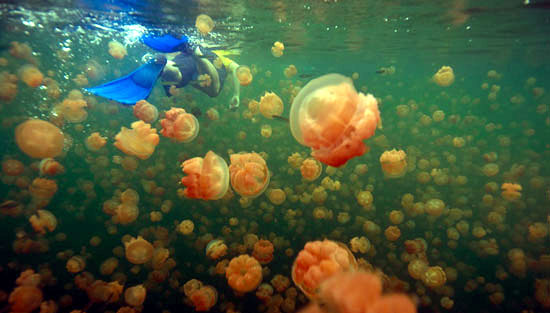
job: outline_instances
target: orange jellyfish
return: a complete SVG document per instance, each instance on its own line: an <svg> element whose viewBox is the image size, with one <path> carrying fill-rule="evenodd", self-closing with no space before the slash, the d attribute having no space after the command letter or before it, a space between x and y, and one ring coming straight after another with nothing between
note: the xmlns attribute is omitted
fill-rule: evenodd
<svg viewBox="0 0 550 313"><path fill-rule="evenodd" d="M217 240L212 240L207 244L206 249L206 256L211 259L215 260L226 255L227 253L227 246L224 242L224 241L220 239L215 239Z"/></svg>
<svg viewBox="0 0 550 313"><path fill-rule="evenodd" d="M0 72L0 100L7 101L12 101L15 97L17 93L17 77L14 75L4 71L5 72Z"/></svg>
<svg viewBox="0 0 550 313"><path fill-rule="evenodd" d="M158 111L156 107L145 100L141 100L137 102L136 103L133 108L133 112L135 117L145 122L150 124L156 121L158 117Z"/></svg>
<svg viewBox="0 0 550 313"><path fill-rule="evenodd" d="M322 166L318 160L311 158L306 158L302 163L300 167L300 171L302 175L303 178L308 181L312 181L318 178L321 174L322 170Z"/></svg>
<svg viewBox="0 0 550 313"><path fill-rule="evenodd" d="M24 170L24 164L18 160L12 159L6 159L2 161L2 172L4 175L11 176L18 176L22 174Z"/></svg>
<svg viewBox="0 0 550 313"><path fill-rule="evenodd" d="M389 295L384 295L370 307L368 312L375 313L391 313L395 312L404 313L416 313L417 311L416 307L414 303L407 295L403 294L387 294Z"/></svg>
<svg viewBox="0 0 550 313"><path fill-rule="evenodd" d="M40 208L44 207L49 204L50 200L54 196L58 189L57 183L52 180L41 178L35 178L32 183L29 187L29 191L32 197L32 200L36 208Z"/></svg>
<svg viewBox="0 0 550 313"><path fill-rule="evenodd" d="M38 87L42 84L44 77L44 75L42 74L38 68L33 65L29 64L22 66L19 70L19 76L22 81L30 87L34 88Z"/></svg>
<svg viewBox="0 0 550 313"><path fill-rule="evenodd" d="M278 188L276 189L272 189L267 192L268 197L271 203L276 204L274 205L279 205L285 202L286 198L286 194L284 190Z"/></svg>
<svg viewBox="0 0 550 313"><path fill-rule="evenodd" d="M514 201L520 198L522 189L521 185L513 183L504 183L500 186L502 190L501 195L505 200L510 201Z"/></svg>
<svg viewBox="0 0 550 313"><path fill-rule="evenodd" d="M198 134L199 130L199 123L195 116L186 112L183 108L172 108L165 113L165 118L161 120L162 129L160 132L163 136L174 139L179 142L187 143L195 139Z"/></svg>
<svg viewBox="0 0 550 313"><path fill-rule="evenodd" d="M10 294L8 301L10 305L10 312L32 312L39 308L41 304L43 299L43 295L41 290L34 286L27 285L23 285L15 288Z"/></svg>
<svg viewBox="0 0 550 313"><path fill-rule="evenodd" d="M293 264L291 272L293 281L308 298L316 298L317 289L323 281L339 272L351 271L356 270L357 266L355 258L351 252L343 245L326 239L322 241L314 241L306 243L303 250L299 253Z"/></svg>
<svg viewBox="0 0 550 313"><path fill-rule="evenodd" d="M273 57L281 57L285 48L283 43L278 41L275 41L271 49Z"/></svg>
<svg viewBox="0 0 550 313"><path fill-rule="evenodd" d="M23 59L30 60L32 57L32 50L30 46L29 45L25 43L21 43L16 41L12 41L10 44L9 54L18 59Z"/></svg>
<svg viewBox="0 0 550 313"><path fill-rule="evenodd" d="M262 240L264 239L257 241L254 245L254 249L252 255L255 259L259 261L261 265L270 263L273 259L273 255L274 249L273 244L268 240Z"/></svg>
<svg viewBox="0 0 550 313"><path fill-rule="evenodd" d="M67 261L66 265L66 269L71 273L77 273L83 271L86 265L85 259L83 257L79 256L73 256Z"/></svg>
<svg viewBox="0 0 550 313"><path fill-rule="evenodd" d="M40 175L44 175L53 176L60 174L64 174L65 170L64 166L62 165L57 161L51 158L44 158L39 164L39 171Z"/></svg>
<svg viewBox="0 0 550 313"><path fill-rule="evenodd" d="M235 257L231 260L226 269L226 276L229 286L234 290L241 293L245 293L254 290L259 285L262 280L262 269L260 263L254 258L248 255L245 254Z"/></svg>
<svg viewBox="0 0 550 313"><path fill-rule="evenodd" d="M120 43L114 40L108 43L108 51L111 56L116 59L122 59L127 55L127 51L125 47Z"/></svg>
<svg viewBox="0 0 550 313"><path fill-rule="evenodd" d="M183 172L188 175L181 178L181 183L185 186L184 195L190 198L209 200L216 200L222 198L228 190L229 184L229 170L225 160L210 150L203 158L197 157L184 161L181 165Z"/></svg>
<svg viewBox="0 0 550 313"><path fill-rule="evenodd" d="M451 85L454 82L455 78L453 70L450 66L443 66L433 75L432 79L436 84L443 87L447 87Z"/></svg>
<svg viewBox="0 0 550 313"><path fill-rule="evenodd" d="M290 125L292 134L299 143L311 148L313 157L326 164L336 167L343 165L351 158L363 155L368 149L362 141L374 135L376 127L381 123L377 100L371 94L365 95L361 93L357 93L350 79L338 74L329 74L310 81L297 95L292 104L290 114Z"/></svg>
<svg viewBox="0 0 550 313"><path fill-rule="evenodd" d="M203 14L201 14L197 16L196 20L195 25L198 30L202 35L206 35L213 30L214 26L214 22L210 16Z"/></svg>
<svg viewBox="0 0 550 313"><path fill-rule="evenodd" d="M114 303L118 301L121 294L123 290L123 286L117 281L107 283L101 280L96 280L88 287L87 292L89 298L91 302Z"/></svg>
<svg viewBox="0 0 550 313"><path fill-rule="evenodd" d="M231 185L238 194L244 197L253 198L258 196L265 191L270 179L269 171L265 160L258 154L253 152L253 153L230 154L230 159L231 163L229 169Z"/></svg>
<svg viewBox="0 0 550 313"><path fill-rule="evenodd" d="M35 119L31 119L17 126L15 130L15 140L19 148L27 155L34 158L52 158L62 154L64 143L64 134L58 127L46 121Z"/></svg>
<svg viewBox="0 0 550 313"><path fill-rule="evenodd" d="M282 100L279 96L272 92L267 92L260 98L259 109L261 114L268 119L272 119L274 115L280 116L282 114L284 107Z"/></svg>
<svg viewBox="0 0 550 313"><path fill-rule="evenodd" d="M216 303L218 298L218 294L215 288L211 286L202 286L197 290L190 293L189 298L193 304L196 311L201 312L209 311Z"/></svg>
<svg viewBox="0 0 550 313"><path fill-rule="evenodd" d="M61 103L56 106L56 110L60 113L67 122L74 123L79 123L87 119L88 115L87 111L83 109L88 106L86 101L81 98L72 98L68 97L70 98L64 99Z"/></svg>
<svg viewBox="0 0 550 313"><path fill-rule="evenodd" d="M372 312L367 310L379 300L382 295L382 282L379 276L374 274L360 271L358 272L348 272L338 273L327 279L320 285L318 297L320 301L336 312Z"/></svg>
<svg viewBox="0 0 550 313"><path fill-rule="evenodd" d="M245 65L239 65L241 66L237 67L236 72L235 71L238 80L241 86L247 86L252 82L253 78L253 76L249 67Z"/></svg>
<svg viewBox="0 0 550 313"><path fill-rule="evenodd" d="M134 264L143 264L149 261L153 256L154 249L152 245L148 241L144 239L140 236L138 236L137 239L132 237L128 242L124 242L125 250L125 255L128 261Z"/></svg>
<svg viewBox="0 0 550 313"><path fill-rule="evenodd" d="M142 305L146 297L146 289L142 286L144 285L136 285L138 286L128 287L124 293L124 298L126 303L131 306L138 307Z"/></svg>
<svg viewBox="0 0 550 313"><path fill-rule="evenodd" d="M115 137L115 141L114 146L126 154L135 156L143 160L149 158L154 151L159 142L159 136L158 136L155 128L151 128L151 125L143 122L144 121L136 121L131 124L131 129L122 127L120 132Z"/></svg>
<svg viewBox="0 0 550 313"><path fill-rule="evenodd" d="M55 216L49 211L45 210L40 210L40 209L35 212L37 213L30 216L29 221L32 227L37 233L41 234L45 234L47 231L52 232L56 229L57 224L57 220Z"/></svg>
<svg viewBox="0 0 550 313"><path fill-rule="evenodd" d="M394 150L384 151L380 158L380 163L385 177L390 178L398 178L404 176L407 170L407 162L406 155L405 151L393 149Z"/></svg>
<svg viewBox="0 0 550 313"><path fill-rule="evenodd" d="M102 137L99 133L100 132L95 132L86 138L85 145L89 151L97 151L103 147L106 143L106 137Z"/></svg>

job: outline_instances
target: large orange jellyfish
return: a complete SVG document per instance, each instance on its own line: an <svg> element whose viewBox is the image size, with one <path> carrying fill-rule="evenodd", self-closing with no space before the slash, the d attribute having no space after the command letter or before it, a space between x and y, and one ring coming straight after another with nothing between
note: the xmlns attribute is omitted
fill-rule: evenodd
<svg viewBox="0 0 550 313"><path fill-rule="evenodd" d="M135 156L141 159L148 159L154 151L159 142L159 136L158 136L155 128L151 128L151 125L143 122L144 121L136 121L131 124L131 129L129 129L122 127L120 132L115 136L115 141L114 146L126 154Z"/></svg>
<svg viewBox="0 0 550 313"><path fill-rule="evenodd" d="M313 157L326 164L336 167L343 165L351 158L363 155L367 150L363 140L373 136L376 128L381 123L377 100L371 94L365 95L361 93L357 93L350 79L338 74L329 74L310 81L298 94L293 101L290 113L290 125L292 134L299 143L311 148Z"/></svg>
<svg viewBox="0 0 550 313"><path fill-rule="evenodd" d="M29 64L25 65L24 65L20 68L18 73L21 80L30 87L34 88L39 87L42 83L44 76L40 71L38 68L33 65Z"/></svg>
<svg viewBox="0 0 550 313"><path fill-rule="evenodd" d="M225 194L229 186L229 171L225 160L210 150L203 158L197 157L184 161L181 165L183 172L188 175L181 178L181 183L185 186L184 195L190 198L209 200L216 200L222 198Z"/></svg>
<svg viewBox="0 0 550 313"><path fill-rule="evenodd" d="M133 110L134 116L143 121L146 123L152 123L157 120L158 116L158 111L156 107L150 103L145 100L140 100L134 105Z"/></svg>
<svg viewBox="0 0 550 313"><path fill-rule="evenodd" d="M97 151L103 147L106 143L107 142L106 137L102 137L99 132L94 132L87 137L85 143L85 145L89 151Z"/></svg>
<svg viewBox="0 0 550 313"><path fill-rule="evenodd" d="M125 247L125 254L128 261L134 264L143 264L149 261L153 256L154 249L152 245L148 241L144 239L140 236L136 238L132 238L128 241L124 243Z"/></svg>
<svg viewBox="0 0 550 313"><path fill-rule="evenodd" d="M108 43L108 51L111 56L116 59L122 59L127 55L127 51L125 47L120 43L114 40Z"/></svg>
<svg viewBox="0 0 550 313"><path fill-rule="evenodd" d="M58 127L46 121L35 119L31 119L17 126L15 130L15 140L19 148L27 155L34 158L52 158L61 154L63 150L64 140L64 134Z"/></svg>
<svg viewBox="0 0 550 313"><path fill-rule="evenodd" d="M231 260L226 269L226 277L231 288L238 292L245 293L254 290L259 285L262 280L262 269L260 263L254 258L245 254L234 258Z"/></svg>
<svg viewBox="0 0 550 313"><path fill-rule="evenodd" d="M314 241L306 243L303 250L299 253L293 264L291 274L295 285L299 287L305 295L311 298L316 298L318 288L322 282L339 272L352 271L356 270L357 264L354 256L345 246L326 239L322 241Z"/></svg>
<svg viewBox="0 0 550 313"><path fill-rule="evenodd" d="M380 158L380 163L385 176L385 177L390 178L398 178L404 176L407 170L407 164L406 153L402 150L398 150L394 149L392 150L384 151Z"/></svg>
<svg viewBox="0 0 550 313"><path fill-rule="evenodd" d="M35 215L34 213L29 219L29 223L30 221L32 227L36 232L40 234L44 234L48 231L50 232L54 231L57 225L57 220L55 216L49 211L45 210L37 210Z"/></svg>
<svg viewBox="0 0 550 313"><path fill-rule="evenodd" d="M269 171L265 160L258 154L253 152L253 153L230 154L230 162L229 171L231 179L231 185L236 192L243 197L252 198L256 197L265 191L270 179Z"/></svg>
<svg viewBox="0 0 550 313"><path fill-rule="evenodd" d="M267 118L272 119L274 115L280 116L284 110L284 106L282 101L279 96L272 92L267 92L260 98L259 108L260 112L263 116Z"/></svg>
<svg viewBox="0 0 550 313"><path fill-rule="evenodd" d="M177 141L186 143L191 141L197 137L199 130L199 123L195 116L186 112L183 108L172 108L165 113L165 118L161 120L162 130L160 131L163 136L175 139Z"/></svg>

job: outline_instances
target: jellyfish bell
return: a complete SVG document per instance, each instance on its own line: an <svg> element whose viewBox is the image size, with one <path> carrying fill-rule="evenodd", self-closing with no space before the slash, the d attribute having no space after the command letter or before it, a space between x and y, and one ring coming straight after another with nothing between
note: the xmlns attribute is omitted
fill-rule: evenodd
<svg viewBox="0 0 550 313"><path fill-rule="evenodd" d="M396 178L403 177L407 171L407 158L405 151L393 149L394 150L384 151L380 158L380 162L385 178Z"/></svg>
<svg viewBox="0 0 550 313"><path fill-rule="evenodd" d="M241 65L236 69L236 73L237 79L238 79L241 86L247 86L252 82L253 78L251 71L249 67L245 65Z"/></svg>
<svg viewBox="0 0 550 313"><path fill-rule="evenodd" d="M162 135L166 137L171 138L179 142L187 143L193 141L197 137L199 130L199 123L196 117L192 114L187 113L184 109L180 108L172 108L165 112L165 118L161 120L162 130L160 131Z"/></svg>
<svg viewBox="0 0 550 313"><path fill-rule="evenodd" d="M184 161L181 165L183 172L188 175L181 178L181 183L185 186L184 195L190 198L209 200L216 200L222 198L228 190L230 177L230 172L225 160L213 152L209 150L204 158L197 157Z"/></svg>
<svg viewBox="0 0 550 313"><path fill-rule="evenodd" d="M252 152L254 153L247 153L231 154L230 157L231 163L229 167L230 179L231 185L236 192L243 197L252 198L257 197L265 191L269 183L270 179L269 170L265 161L258 153Z"/></svg>
<svg viewBox="0 0 550 313"><path fill-rule="evenodd" d="M44 158L39 164L39 171L40 175L42 175L55 176L59 174L63 174L65 171L65 167L55 160L51 158Z"/></svg>
<svg viewBox="0 0 550 313"><path fill-rule="evenodd" d="M226 255L227 253L227 246L222 239L216 239L210 241L205 248L207 257L213 260L215 260Z"/></svg>
<svg viewBox="0 0 550 313"><path fill-rule="evenodd" d="M149 261L153 256L154 249L152 245L148 241L144 239L140 236L136 238L132 238L128 241L124 243L125 249L125 254L128 261L134 264L143 264Z"/></svg>
<svg viewBox="0 0 550 313"><path fill-rule="evenodd" d="M213 30L214 26L215 26L214 22L211 17L205 14L201 14L197 16L195 23L195 25L197 29L202 35L206 35Z"/></svg>
<svg viewBox="0 0 550 313"><path fill-rule="evenodd" d="M343 165L351 158L363 155L368 149L362 141L374 135L375 131L381 120L377 100L370 94L357 93L350 79L339 74L329 74L313 80L303 87L293 101L290 112L290 125L292 134L299 143L312 148L312 156L323 163L336 167Z"/></svg>
<svg viewBox="0 0 550 313"><path fill-rule="evenodd" d="M443 66L433 75L432 79L436 84L443 87L447 87L451 85L454 81L455 77L453 69L449 66Z"/></svg>
<svg viewBox="0 0 550 313"><path fill-rule="evenodd" d="M158 111L156 107L150 103L145 100L140 100L134 105L133 110L134 116L143 121L150 124L156 121L158 117Z"/></svg>
<svg viewBox="0 0 550 313"><path fill-rule="evenodd" d="M35 119L31 119L17 126L15 130L15 140L19 148L30 157L43 159L44 158L53 158L59 155L63 152L64 142L65 137L62 131L53 124L46 121Z"/></svg>
<svg viewBox="0 0 550 313"><path fill-rule="evenodd" d="M237 257L235 257L231 260L226 269L226 276L229 286L234 290L238 292L245 293L254 290L262 282L262 269L260 263L254 258L248 255L244 254Z"/></svg>
<svg viewBox="0 0 550 313"><path fill-rule="evenodd" d="M147 159L151 156L159 142L159 137L155 128L151 128L151 125L140 120L132 123L130 129L122 127L120 132L115 137L115 141L114 146L126 154L135 156L143 160Z"/></svg>

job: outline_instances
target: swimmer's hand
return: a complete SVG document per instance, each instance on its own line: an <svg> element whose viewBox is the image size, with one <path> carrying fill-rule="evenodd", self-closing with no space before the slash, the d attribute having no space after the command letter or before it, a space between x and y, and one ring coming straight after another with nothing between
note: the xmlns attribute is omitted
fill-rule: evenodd
<svg viewBox="0 0 550 313"><path fill-rule="evenodd" d="M240 97L237 95L235 95L231 98L230 103L230 107L229 105L230 110L234 111L235 110L239 107L240 103Z"/></svg>

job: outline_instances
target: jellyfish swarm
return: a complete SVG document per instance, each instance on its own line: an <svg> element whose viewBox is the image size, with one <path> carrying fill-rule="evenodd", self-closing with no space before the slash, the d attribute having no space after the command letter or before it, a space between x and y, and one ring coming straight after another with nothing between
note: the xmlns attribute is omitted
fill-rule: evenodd
<svg viewBox="0 0 550 313"><path fill-rule="evenodd" d="M321 283L337 273L347 271L354 271L357 267L355 257L345 246L329 240L308 242L300 252L294 262L291 273L293 282L309 298L317 298L316 292Z"/></svg>
<svg viewBox="0 0 550 313"><path fill-rule="evenodd" d="M135 156L143 160L149 158L154 151L159 142L159 137L157 134L156 129L152 128L150 124L145 123L142 121L136 121L131 124L131 129L129 129L122 127L120 132L115 136L115 141L114 146L126 154Z"/></svg>
<svg viewBox="0 0 550 313"><path fill-rule="evenodd" d="M160 132L163 136L174 139L179 142L187 143L195 139L198 134L199 130L199 125L198 121L194 115L187 113L184 109L178 108L172 108L165 113L165 118L161 120L162 129Z"/></svg>
<svg viewBox="0 0 550 313"><path fill-rule="evenodd" d="M265 191L270 179L269 171L265 161L259 154L252 152L254 153L248 153L234 154L230 155L230 159L231 163L229 167L229 171L231 179L231 185L236 192L243 197L252 198L256 197Z"/></svg>
<svg viewBox="0 0 550 313"><path fill-rule="evenodd" d="M146 123L152 123L156 121L158 117L158 111L156 107L150 103L145 100L141 100L137 102L136 103L133 108L133 112L135 117L145 122Z"/></svg>
<svg viewBox="0 0 550 313"><path fill-rule="evenodd" d="M245 293L254 290L259 285L262 280L262 269L260 263L254 258L248 255L240 255L240 256L233 258L228 265L226 269L226 276L229 286L234 290L238 292Z"/></svg>
<svg viewBox="0 0 550 313"><path fill-rule="evenodd" d="M380 163L383 171L386 178L397 178L402 177L406 174L407 166L406 153L402 150L398 150L394 149L392 150L384 151L380 158Z"/></svg>
<svg viewBox="0 0 550 313"><path fill-rule="evenodd" d="M380 115L377 101L371 94L365 95L361 93L357 93L350 79L339 74L329 74L310 81L298 94L292 104L290 112L290 125L292 134L299 143L312 148L312 156L324 163L331 166L338 167L346 163L351 158L363 155L367 150L363 140L373 136L376 128L380 121Z"/></svg>
<svg viewBox="0 0 550 313"><path fill-rule="evenodd" d="M15 140L19 148L27 155L34 158L52 158L61 154L63 150L64 140L64 134L58 127L46 121L35 119L31 119L17 126L15 130Z"/></svg>
<svg viewBox="0 0 550 313"><path fill-rule="evenodd" d="M229 170L225 160L210 150L203 158L197 157L184 161L181 165L183 172L188 175L181 179L181 183L185 186L184 195L190 198L209 200L216 200L222 198L227 191L229 184Z"/></svg>

